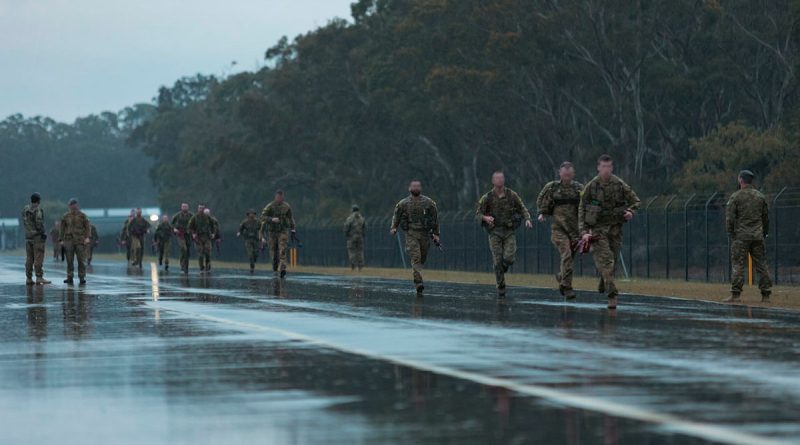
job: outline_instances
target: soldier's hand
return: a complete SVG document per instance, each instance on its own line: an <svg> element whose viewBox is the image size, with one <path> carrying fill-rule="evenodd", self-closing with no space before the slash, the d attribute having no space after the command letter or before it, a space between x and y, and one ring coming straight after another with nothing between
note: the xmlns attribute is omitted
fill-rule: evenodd
<svg viewBox="0 0 800 445"><path fill-rule="evenodd" d="M266 240L265 238L261 238L261 242L262 244L266 244Z"/></svg>
<svg viewBox="0 0 800 445"><path fill-rule="evenodd" d="M437 235L433 234L431 236L434 243L439 243L440 239L441 238Z"/></svg>
<svg viewBox="0 0 800 445"><path fill-rule="evenodd" d="M84 245L89 245L91 243L91 239L89 238L85 238L84 243Z"/></svg>
<svg viewBox="0 0 800 445"><path fill-rule="evenodd" d="M237 232L236 235L236 237L240 237L240 232Z"/></svg>
<svg viewBox="0 0 800 445"><path fill-rule="evenodd" d="M396 235L397 231L397 229L395 228L391 228L389 232L392 236Z"/></svg>
<svg viewBox="0 0 800 445"><path fill-rule="evenodd" d="M588 233L587 233L582 236L582 240L584 243L588 243L591 241L591 237L592 235Z"/></svg>
<svg viewBox="0 0 800 445"><path fill-rule="evenodd" d="M626 221L630 221L634 216L633 212L627 209L623 215L623 216Z"/></svg>
<svg viewBox="0 0 800 445"><path fill-rule="evenodd" d="M179 233L178 229L176 228L172 230L174 231L173 232L177 234Z"/></svg>
<svg viewBox="0 0 800 445"><path fill-rule="evenodd" d="M536 219L540 222L543 223L545 220L545 216L543 214L539 214L538 218Z"/></svg>
<svg viewBox="0 0 800 445"><path fill-rule="evenodd" d="M482 218L482 219L487 225L492 226L494 225L494 219L493 217L488 215L484 215Z"/></svg>
<svg viewBox="0 0 800 445"><path fill-rule="evenodd" d="M273 217L272 219L271 217L271 221L274 223L279 223L280 221L281 220L277 217Z"/></svg>
<svg viewBox="0 0 800 445"><path fill-rule="evenodd" d="M531 229L533 226L532 222L530 220L526 220L525 223L525 227L529 229Z"/></svg>

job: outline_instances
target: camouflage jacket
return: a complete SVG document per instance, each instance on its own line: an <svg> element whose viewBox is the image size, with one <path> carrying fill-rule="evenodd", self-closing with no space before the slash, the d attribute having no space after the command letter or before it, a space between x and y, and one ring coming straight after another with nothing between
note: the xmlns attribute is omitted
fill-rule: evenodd
<svg viewBox="0 0 800 445"><path fill-rule="evenodd" d="M211 217L203 214L196 214L189 220L188 228L192 234L202 238L214 239L216 235L214 227L215 225Z"/></svg>
<svg viewBox="0 0 800 445"><path fill-rule="evenodd" d="M157 227L154 234L154 242L161 243L170 240L173 235L173 227L171 223L162 221Z"/></svg>
<svg viewBox="0 0 800 445"><path fill-rule="evenodd" d="M132 218L128 217L123 224L123 226L119 236L120 241L125 241L129 240L128 226Z"/></svg>
<svg viewBox="0 0 800 445"><path fill-rule="evenodd" d="M254 219L245 218L240 224L238 231L245 240L258 240L260 237L260 231L261 225L258 220Z"/></svg>
<svg viewBox="0 0 800 445"><path fill-rule="evenodd" d="M62 241L67 241L82 242L86 239L91 237L91 231L89 219L83 212L77 211L74 213L70 211L64 214L61 220L59 238Z"/></svg>
<svg viewBox="0 0 800 445"><path fill-rule="evenodd" d="M295 222L292 213L291 207L285 201L280 203L273 201L268 204L262 211L260 218L261 228L262 234L265 235L268 231L274 233L283 232L289 230L295 230ZM276 223L271 221L272 218L277 218L280 220Z"/></svg>
<svg viewBox="0 0 800 445"><path fill-rule="evenodd" d="M356 237L362 237L365 235L366 227L365 218L357 211L352 213L347 218L344 223L344 234L347 238Z"/></svg>
<svg viewBox="0 0 800 445"><path fill-rule="evenodd" d="M580 202L580 196L584 186L578 182L573 181L569 184L563 184L559 179L546 184L540 193L537 199L537 203L538 213L542 215L553 215L552 229L563 231L573 238L577 238L579 234L578 214L578 210Z"/></svg>
<svg viewBox="0 0 800 445"><path fill-rule="evenodd" d="M728 234L732 239L739 240L760 240L768 235L769 225L768 204L766 199L763 194L751 185L748 185L736 192L731 196L726 206L726 226Z"/></svg>
<svg viewBox="0 0 800 445"><path fill-rule="evenodd" d="M478 202L476 212L476 217L481 224L488 228L482 220L482 216L492 216L494 219L494 224L491 229L498 228L515 229L519 227L522 221L529 221L531 217L530 213L517 193L508 188L504 188L504 195L501 197L496 195L493 189L488 192L481 197Z"/></svg>
<svg viewBox="0 0 800 445"><path fill-rule="evenodd" d="M143 217L135 218L130 221L127 226L127 230L129 237L135 237L141 239L148 233L151 227L149 221Z"/></svg>
<svg viewBox="0 0 800 445"><path fill-rule="evenodd" d="M93 242L97 242L99 239L99 235L96 228L94 224L90 224L90 240Z"/></svg>
<svg viewBox="0 0 800 445"><path fill-rule="evenodd" d="M30 204L25 206L22 212L22 219L25 231L25 239L33 241L44 241L47 237L44 222L44 213L39 205Z"/></svg>
<svg viewBox="0 0 800 445"><path fill-rule="evenodd" d="M171 221L173 228L178 230L178 236L182 236L189 232L188 226L190 221L193 216L194 215L190 212L183 213L182 211L174 215Z"/></svg>
<svg viewBox="0 0 800 445"><path fill-rule="evenodd" d="M430 232L438 236L439 232L438 210L435 202L427 196L421 195L417 198L410 195L400 201L396 204L391 225L392 229L400 228L406 231L417 231Z"/></svg>
<svg viewBox="0 0 800 445"><path fill-rule="evenodd" d="M598 175L587 183L582 192L578 211L579 231L582 235L593 229L603 230L615 225L620 225L624 223L624 213L629 210L634 211L640 207L640 199L629 185L617 176L613 175L606 183Z"/></svg>

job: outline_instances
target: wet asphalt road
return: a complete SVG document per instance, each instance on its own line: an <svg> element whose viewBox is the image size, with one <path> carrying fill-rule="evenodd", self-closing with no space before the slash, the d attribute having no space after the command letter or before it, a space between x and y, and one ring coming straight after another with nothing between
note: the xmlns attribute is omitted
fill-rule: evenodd
<svg viewBox="0 0 800 445"><path fill-rule="evenodd" d="M424 301L414 298L408 282L367 278L291 275L285 280L273 280L271 275L219 270L208 276L130 272L118 263L95 264L85 288L62 285L63 269L48 260L46 273L53 286L25 288L21 258L2 257L0 269L0 444L418 444L554 443L581 444L800 443L800 313L661 298L621 297L619 310L608 312L598 294L581 293L576 303L565 303L552 291L512 287L507 303L498 305L488 286L430 283Z"/></svg>

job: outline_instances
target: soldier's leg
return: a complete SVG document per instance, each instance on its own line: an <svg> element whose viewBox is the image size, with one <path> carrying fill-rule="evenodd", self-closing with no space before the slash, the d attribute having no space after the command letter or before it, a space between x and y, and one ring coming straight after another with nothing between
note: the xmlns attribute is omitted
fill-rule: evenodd
<svg viewBox="0 0 800 445"><path fill-rule="evenodd" d="M499 289L505 287L503 263L503 241L501 237L493 233L489 233L488 237L488 241L493 263L493 267L496 279L496 287Z"/></svg>
<svg viewBox="0 0 800 445"><path fill-rule="evenodd" d="M58 242L55 238L52 242L53 242L53 256L54 260L57 260L58 259L60 247Z"/></svg>
<svg viewBox="0 0 800 445"><path fill-rule="evenodd" d="M93 242L88 246L87 247L87 264L91 264L93 258L93 254L94 246Z"/></svg>
<svg viewBox="0 0 800 445"><path fill-rule="evenodd" d="M355 269L356 265L356 252L355 241L352 237L347 239L347 243L348 261L351 267L351 269Z"/></svg>
<svg viewBox="0 0 800 445"><path fill-rule="evenodd" d="M504 272L508 272L509 268L515 263L515 256L517 248L516 235L512 232L504 238L503 245L503 260Z"/></svg>
<svg viewBox="0 0 800 445"><path fill-rule="evenodd" d="M605 289L609 297L616 296L617 290L615 285L613 272L614 264L613 255L608 238L605 236L601 236L592 244L592 253L595 264L602 278L605 285Z"/></svg>
<svg viewBox="0 0 800 445"><path fill-rule="evenodd" d="M279 263L278 260L279 256L278 241L278 235L272 232L269 232L268 238L270 259L272 257L272 266L273 272L277 272Z"/></svg>
<svg viewBox="0 0 800 445"><path fill-rule="evenodd" d="M162 245L163 261L166 266L170 265L169 264L171 248L171 241L172 240L168 239L161 243Z"/></svg>
<svg viewBox="0 0 800 445"><path fill-rule="evenodd" d="M744 283L744 279L745 261L747 257L748 247L744 241L738 240L734 240L731 244L731 265L732 269L731 274L731 295L738 298L742 291Z"/></svg>
<svg viewBox="0 0 800 445"><path fill-rule="evenodd" d="M38 242L33 245L34 253L33 264L36 277L40 281L43 277L43 265L46 247L44 242Z"/></svg>
<svg viewBox="0 0 800 445"><path fill-rule="evenodd" d="M289 239L289 232L283 232L278 235L278 244L280 267L280 271L285 271L287 267L287 255Z"/></svg>
<svg viewBox="0 0 800 445"><path fill-rule="evenodd" d="M180 252L180 263L181 267L184 271L188 271L189 259L189 250L190 242L186 236L176 238L179 244Z"/></svg>
<svg viewBox="0 0 800 445"><path fill-rule="evenodd" d="M422 254L420 240L409 232L406 232L405 243L405 249L409 258L412 268L413 278L414 284L421 285L423 281L421 273L422 269Z"/></svg>
<svg viewBox="0 0 800 445"><path fill-rule="evenodd" d="M66 257L67 275L67 280L72 280L74 275L75 246L72 242L67 242L64 247L64 253Z"/></svg>
<svg viewBox="0 0 800 445"><path fill-rule="evenodd" d="M196 247L198 259L198 264L200 272L205 272L205 261L203 245L204 242L202 238L198 237L196 244L195 243Z"/></svg>
<svg viewBox="0 0 800 445"><path fill-rule="evenodd" d="M355 244L354 248L355 252L355 261L356 267L360 270L364 265L364 247L363 238L359 237L355 239Z"/></svg>
<svg viewBox="0 0 800 445"><path fill-rule="evenodd" d="M573 263L574 253L572 249L572 240L566 233L560 230L551 230L551 242L559 253L560 260L559 279L559 286L562 291L562 293L572 289L573 267Z"/></svg>
<svg viewBox="0 0 800 445"><path fill-rule="evenodd" d="M32 279L34 259L34 242L26 239L25 243L26 253L25 272L27 279L27 283L30 284L32 283Z"/></svg>
<svg viewBox="0 0 800 445"><path fill-rule="evenodd" d="M78 267L78 276L81 281L84 281L86 276L86 247L82 243L78 243L75 247L75 255L77 259Z"/></svg>
<svg viewBox="0 0 800 445"><path fill-rule="evenodd" d="M764 240L760 240L751 242L750 251L752 258L754 271L759 275L759 288L762 295L768 298L771 293L772 283L771 278L766 259L766 252Z"/></svg>
<svg viewBox="0 0 800 445"><path fill-rule="evenodd" d="M212 242L212 240L208 239L203 242L203 252L205 259L205 271L209 271L211 267Z"/></svg>

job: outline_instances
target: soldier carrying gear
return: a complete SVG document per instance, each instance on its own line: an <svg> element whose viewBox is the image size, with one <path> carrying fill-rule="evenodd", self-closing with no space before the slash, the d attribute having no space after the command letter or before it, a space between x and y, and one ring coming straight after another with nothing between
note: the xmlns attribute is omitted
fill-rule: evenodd
<svg viewBox="0 0 800 445"><path fill-rule="evenodd" d="M607 292L609 309L616 309L618 292L614 280L614 274L622 243L622 225L634 217L634 211L640 206L640 199L628 184L613 174L613 159L605 154L598 158L597 169L599 174L587 184L582 192L578 211L579 231L584 243L591 242L593 256L596 267L601 275L601 279L598 291L602 293Z"/></svg>
<svg viewBox="0 0 800 445"><path fill-rule="evenodd" d="M77 257L78 269L78 274L81 285L86 285L85 247L91 242L91 231L89 219L80 209L77 199L73 198L68 202L69 211L64 214L60 222L60 229L59 240L66 250L67 270L67 277L63 282L70 285L74 284L74 261Z"/></svg>
<svg viewBox="0 0 800 445"><path fill-rule="evenodd" d="M438 210L435 202L427 196L422 195L422 183L418 180L412 180L409 185L409 196L396 203L390 230L390 234L394 236L399 228L406 232L405 250L409 255L413 271L413 278L418 296L422 296L424 288L422 273L427 257L431 239L436 243L440 243L440 238L438 215Z"/></svg>
<svg viewBox="0 0 800 445"><path fill-rule="evenodd" d="M171 223L180 251L180 263L181 269L184 273L188 273L189 258L191 242L191 237L188 225L193 215L189 210L189 205L186 203L182 203L180 212L176 213L173 217Z"/></svg>
<svg viewBox="0 0 800 445"><path fill-rule="evenodd" d="M238 237L242 237L244 241L245 247L250 264L250 270L252 274L254 272L259 253L260 229L260 224L256 217L256 213L255 209L249 209L246 214L246 218L240 223L239 229L236 235Z"/></svg>
<svg viewBox="0 0 800 445"><path fill-rule="evenodd" d="M128 225L135 217L136 209L131 209L128 217L124 223L121 231L119 237L119 243L126 247L126 258L129 264L131 260L131 248L132 244L130 239Z"/></svg>
<svg viewBox="0 0 800 445"><path fill-rule="evenodd" d="M277 274L280 269L280 278L285 277L287 264L287 249L289 241L289 232L294 236L296 232L296 227L291 208L284 200L284 192L281 190L277 190L274 196L274 200L265 206L262 211L260 217L262 242L269 246L269 254L273 261L273 273Z"/></svg>
<svg viewBox="0 0 800 445"><path fill-rule="evenodd" d="M215 224L210 215L210 211L206 212L205 206L199 206L199 211L190 220L188 225L192 238L197 245L200 273L202 274L210 271L210 265L212 245L212 241L216 239Z"/></svg>
<svg viewBox="0 0 800 445"><path fill-rule="evenodd" d="M171 241L174 234L174 229L171 223L168 215L163 215L155 231L154 237L154 241L157 247L158 255L158 262L159 266L164 265L165 272L169 270L169 259L171 247Z"/></svg>
<svg viewBox="0 0 800 445"><path fill-rule="evenodd" d="M347 248L349 261L351 266L351 270L358 268L359 272L363 268L364 264L364 240L366 229L366 222L357 205L352 205L352 214L348 216L344 223L344 234L347 240Z"/></svg>
<svg viewBox="0 0 800 445"><path fill-rule="evenodd" d="M531 215L519 195L511 189L505 187L505 177L502 171L493 172L492 179L493 189L482 196L477 204L476 215L477 219L487 231L490 249L492 253L498 297L504 297L506 292L505 274L514 262L517 245L515 232L524 220L526 228L532 228Z"/></svg>
<svg viewBox="0 0 800 445"><path fill-rule="evenodd" d="M150 222L142 216L142 209L138 207L135 211L135 216L128 224L128 238L131 242L132 266L142 268L142 264L144 252L144 247L145 243L144 239L150 230Z"/></svg>
<svg viewBox="0 0 800 445"><path fill-rule="evenodd" d="M545 216L552 216L551 229L551 242L560 253L560 271L556 276L561 294L568 299L576 298L572 285L572 281L574 269L575 246L579 237L578 224L578 209L583 185L574 181L575 169L571 162L565 161L560 165L559 172L560 179L546 184L540 193L537 200L538 214L538 221L545 222Z"/></svg>
<svg viewBox="0 0 800 445"><path fill-rule="evenodd" d="M723 302L739 302L743 287L745 263L747 256L751 256L754 268L759 276L759 287L762 297L762 302L770 302L772 283L766 260L765 241L769 228L769 210L767 201L763 194L753 187L753 181L755 176L750 170L744 170L739 173L738 181L740 189L731 196L726 206L726 228L731 241L732 284L731 289L731 295Z"/></svg>
<svg viewBox="0 0 800 445"><path fill-rule="evenodd" d="M26 281L26 285L30 286L34 284L39 285L50 284L50 281L43 279L43 265L47 235L45 231L44 213L40 206L41 196L37 193L33 193L30 198L30 204L25 206L22 212L22 217L25 233L26 261L25 265ZM33 281L33 276L34 270L36 275L36 282Z"/></svg>

